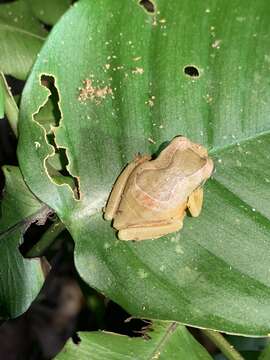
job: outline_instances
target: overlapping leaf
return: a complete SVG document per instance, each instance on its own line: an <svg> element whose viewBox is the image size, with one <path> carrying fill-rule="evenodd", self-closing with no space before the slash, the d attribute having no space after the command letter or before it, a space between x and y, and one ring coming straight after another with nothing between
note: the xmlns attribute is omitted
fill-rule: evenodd
<svg viewBox="0 0 270 360"><path fill-rule="evenodd" d="M7 166L3 168L5 176L6 183L3 200L1 204L0 231L0 318L6 318L18 316L27 309L41 288L44 279L39 259L24 259L19 250L19 246L22 240L23 233L32 222L44 219L48 213L48 208L44 204L40 203L30 191L25 184L19 169L11 166Z"/></svg>
<svg viewBox="0 0 270 360"><path fill-rule="evenodd" d="M32 65L46 37L47 33L40 22L34 16L34 14L26 1L21 0L6 4L0 4L0 45L1 49L0 54L0 69L3 73L12 75L19 79L26 79Z"/></svg>
<svg viewBox="0 0 270 360"><path fill-rule="evenodd" d="M156 322L153 327L153 331L148 332L150 338L132 338L111 333L102 332L80 333L81 342L76 346L71 340L66 346L62 353L56 357L60 360L66 360L78 358L82 360L90 358L94 360L134 360L156 359L165 360L175 358L179 359L202 360L211 360L210 355L197 342L185 328L175 323Z"/></svg>

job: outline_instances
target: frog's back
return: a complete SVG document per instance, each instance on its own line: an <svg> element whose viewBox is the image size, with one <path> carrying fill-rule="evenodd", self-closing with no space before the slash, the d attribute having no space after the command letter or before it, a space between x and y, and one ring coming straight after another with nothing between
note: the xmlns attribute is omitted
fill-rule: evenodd
<svg viewBox="0 0 270 360"><path fill-rule="evenodd" d="M142 165L137 173L135 181L138 188L152 198L159 202L184 201L186 200L188 191L192 191L199 185L193 183L192 178L200 177L199 172L205 165L207 161L206 159L201 157L190 149L186 149L182 151L177 150L173 157L172 156L169 162L166 158L166 163L158 158L157 159Z"/></svg>

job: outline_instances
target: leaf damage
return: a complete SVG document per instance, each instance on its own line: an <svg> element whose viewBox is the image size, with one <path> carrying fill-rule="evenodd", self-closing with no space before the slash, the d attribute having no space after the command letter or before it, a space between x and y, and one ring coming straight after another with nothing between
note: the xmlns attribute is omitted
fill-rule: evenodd
<svg viewBox="0 0 270 360"><path fill-rule="evenodd" d="M155 13L156 9L155 3L153 1L147 0L140 0L139 3L139 5L143 7L145 10L147 12L151 14Z"/></svg>
<svg viewBox="0 0 270 360"><path fill-rule="evenodd" d="M33 120L37 122L44 130L46 134L46 142L51 145L52 151L44 160L44 165L46 173L55 184L59 186L66 184L72 189L74 198L78 201L80 199L79 178L71 173L70 168L70 163L67 152L67 148L59 145L56 140L56 132L59 128L63 119L63 115L60 106L60 102L61 102L54 75L49 74L40 74L40 85L48 89L48 96L45 103L41 105L37 112L33 115ZM42 145L38 142L35 142L36 150Z"/></svg>
<svg viewBox="0 0 270 360"><path fill-rule="evenodd" d="M87 101L88 100L94 101L97 105L101 103L108 95L113 95L113 92L111 87L107 85L103 86L95 86L93 80L91 79L85 79L83 82L83 87L79 88L79 93L78 100L83 103Z"/></svg>

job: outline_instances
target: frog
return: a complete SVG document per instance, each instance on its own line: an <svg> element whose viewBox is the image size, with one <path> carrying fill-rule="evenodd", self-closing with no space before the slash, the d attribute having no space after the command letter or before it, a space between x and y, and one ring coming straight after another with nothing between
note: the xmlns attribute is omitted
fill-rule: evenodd
<svg viewBox="0 0 270 360"><path fill-rule="evenodd" d="M208 155L207 149L201 145L191 141L186 137L180 135L173 138L155 159L148 155L138 155L123 170L114 184L104 210L104 219L112 222L112 226L118 231L117 235L120 240L133 240L137 241L158 238L182 230L183 222L187 212L193 217L198 217L201 213L203 202L203 185L212 174L214 167L213 161Z"/></svg>

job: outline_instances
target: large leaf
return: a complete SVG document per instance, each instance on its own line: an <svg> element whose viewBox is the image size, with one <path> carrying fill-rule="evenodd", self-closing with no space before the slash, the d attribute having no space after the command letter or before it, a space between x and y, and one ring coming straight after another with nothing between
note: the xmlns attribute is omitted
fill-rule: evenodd
<svg viewBox="0 0 270 360"><path fill-rule="evenodd" d="M37 200L29 190L23 180L19 169L11 166L7 166L3 168L6 180L4 196L1 206L0 231L0 318L6 318L18 316L27 309L41 288L44 278L39 259L34 259L30 260L24 259L19 250L23 232L32 222L45 218L48 212L48 208Z"/></svg>
<svg viewBox="0 0 270 360"><path fill-rule="evenodd" d="M10 4L4 4L0 5L0 70L6 74L10 74L20 79L26 79L30 69L45 39L47 32L43 29L41 24L35 17L30 7L26 1L21 0Z"/></svg>
<svg viewBox="0 0 270 360"><path fill-rule="evenodd" d="M56 211L71 233L76 243L75 254L76 266L85 281L123 306L133 315L170 320L176 320L196 326L212 328L228 332L255 335L269 334L270 312L270 279L269 274L270 238L270 193L269 189L270 169L268 165L270 141L269 101L270 9L269 1L210 1L206 4L197 0L191 6L188 0L177 2L155 0L155 14L147 12L137 1L115 0L82 0L68 12L54 28L35 65L23 94L20 124L19 160L26 182L34 193ZM112 228L102 217L102 210L114 181L124 166L137 152L155 153L163 143L178 134L182 134L206 146L215 160L216 171L212 180L207 183L204 208L199 219L186 218L181 232L158 239L134 243L118 241ZM64 170L79 179L81 199L76 201L70 186L66 184L57 185L53 173L44 160L53 155L56 149L46 141L45 126L34 115L45 102L50 92L39 82L43 74L52 74L59 93L62 119L55 133L54 145L65 149L69 164ZM94 88L102 88L105 98L95 97L84 101L79 94L79 87L84 87L86 78L92 79Z"/></svg>
<svg viewBox="0 0 270 360"><path fill-rule="evenodd" d="M183 360L187 359L192 360L210 360L211 358L204 348L200 345L197 342L187 330L186 328L175 323L155 322L153 331L149 333L151 339L136 338L132 338L111 333L102 332L78 333L82 341L77 345L69 341L63 351L55 358L61 360L78 359L82 360L91 358L91 360L143 360L147 359L152 360L156 359L165 360L172 359Z"/></svg>

